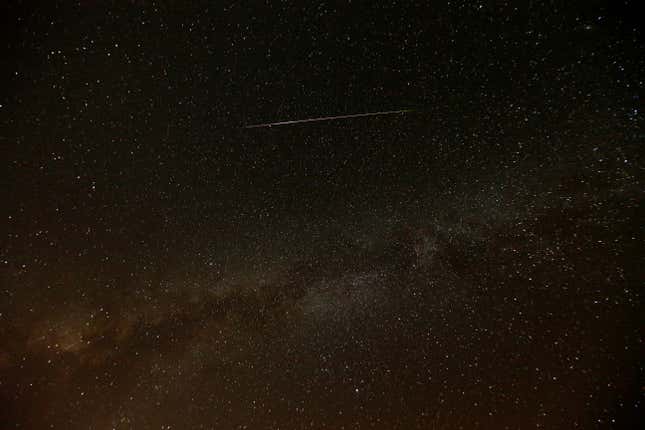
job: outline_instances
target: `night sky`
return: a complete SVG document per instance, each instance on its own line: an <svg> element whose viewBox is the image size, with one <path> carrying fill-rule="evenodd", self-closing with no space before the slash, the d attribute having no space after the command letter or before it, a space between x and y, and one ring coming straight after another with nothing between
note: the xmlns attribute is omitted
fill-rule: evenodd
<svg viewBox="0 0 645 430"><path fill-rule="evenodd" d="M643 203L645 43L634 1L364 2L137 2L18 2L2 8L0 128L0 429L553 429L638 428L643 415ZM402 113L248 129L246 125L393 110Z"/></svg>

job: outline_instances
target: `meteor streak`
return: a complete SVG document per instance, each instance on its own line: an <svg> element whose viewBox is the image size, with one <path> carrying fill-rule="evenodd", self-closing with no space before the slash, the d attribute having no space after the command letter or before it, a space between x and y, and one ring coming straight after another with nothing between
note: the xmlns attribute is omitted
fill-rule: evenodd
<svg viewBox="0 0 645 430"><path fill-rule="evenodd" d="M411 112L414 110L410 109L402 109L404 110L399 110L375 112L354 114L337 116L332 116L312 118L295 120L283 121L278 122L257 124L244 126L244 128L260 128L276 126L297 124L302 123L326 121L373 116L386 115Z"/></svg>

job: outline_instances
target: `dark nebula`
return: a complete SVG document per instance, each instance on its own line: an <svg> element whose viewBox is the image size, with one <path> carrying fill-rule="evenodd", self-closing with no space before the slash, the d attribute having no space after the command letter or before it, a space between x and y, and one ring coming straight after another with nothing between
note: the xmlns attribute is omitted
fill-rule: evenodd
<svg viewBox="0 0 645 430"><path fill-rule="evenodd" d="M0 98L0 181L0 429L556 429L639 428L643 421L642 257L644 124L642 106L645 48L634 1L590 1L540 3L472 1L286 5L278 2L178 2L174 5L143 1L16 4L3 12L3 94ZM408 109L404 113L249 129L245 125Z"/></svg>

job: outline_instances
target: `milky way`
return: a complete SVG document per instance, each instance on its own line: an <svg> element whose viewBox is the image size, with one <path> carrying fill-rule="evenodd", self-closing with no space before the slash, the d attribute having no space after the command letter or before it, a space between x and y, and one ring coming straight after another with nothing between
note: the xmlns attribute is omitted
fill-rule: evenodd
<svg viewBox="0 0 645 430"><path fill-rule="evenodd" d="M2 97L2 184L0 260L0 427L4 429L486 429L635 428L642 412L642 116L638 88L642 87L642 38L627 6L597 2L527 8L458 2L430 7L397 6L289 8L262 6L217 8L196 2L177 9L138 2L114 7L66 5L11 10L6 38L9 94ZM272 129L238 127L277 118L320 118L333 112L347 121L313 121ZM391 106L415 106L414 115L355 115L351 112L383 112Z"/></svg>

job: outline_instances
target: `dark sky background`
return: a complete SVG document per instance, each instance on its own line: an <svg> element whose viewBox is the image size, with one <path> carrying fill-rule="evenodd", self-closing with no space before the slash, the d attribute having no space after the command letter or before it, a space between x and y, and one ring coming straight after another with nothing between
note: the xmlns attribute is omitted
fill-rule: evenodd
<svg viewBox="0 0 645 430"><path fill-rule="evenodd" d="M0 429L542 429L638 428L643 408L642 219L644 41L634 1L430 2L164 2L19 2L3 7L0 117ZM411 108L408 113L246 130L248 124Z"/></svg>

